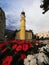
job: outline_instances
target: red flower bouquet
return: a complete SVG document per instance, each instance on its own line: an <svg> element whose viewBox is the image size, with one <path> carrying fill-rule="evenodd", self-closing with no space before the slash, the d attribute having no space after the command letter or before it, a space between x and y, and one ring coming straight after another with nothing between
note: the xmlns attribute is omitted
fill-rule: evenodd
<svg viewBox="0 0 49 65"><path fill-rule="evenodd" d="M16 47L16 51L18 52L22 50L22 46L20 45Z"/></svg>
<svg viewBox="0 0 49 65"><path fill-rule="evenodd" d="M12 56L7 56L7 57L3 59L3 61L1 65L10 65L10 64L12 61Z"/></svg>
<svg viewBox="0 0 49 65"><path fill-rule="evenodd" d="M23 44L23 51L27 51L29 48L28 44Z"/></svg>

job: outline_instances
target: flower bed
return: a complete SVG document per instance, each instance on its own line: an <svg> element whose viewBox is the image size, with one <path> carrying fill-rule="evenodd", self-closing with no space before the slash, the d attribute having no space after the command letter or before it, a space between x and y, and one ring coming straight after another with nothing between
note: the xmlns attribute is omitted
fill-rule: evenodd
<svg viewBox="0 0 49 65"><path fill-rule="evenodd" d="M21 40L10 40L12 41L4 42L0 43L0 65L24 65L23 60L24 62L24 60L27 56L32 50L34 48L33 44L37 45L41 44L39 42L35 42L35 43L29 41ZM36 48L36 50L37 50L37 49Z"/></svg>

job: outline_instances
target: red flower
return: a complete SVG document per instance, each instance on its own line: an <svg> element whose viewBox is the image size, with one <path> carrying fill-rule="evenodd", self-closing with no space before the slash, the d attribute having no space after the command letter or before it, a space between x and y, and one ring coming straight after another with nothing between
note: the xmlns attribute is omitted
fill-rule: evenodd
<svg viewBox="0 0 49 65"><path fill-rule="evenodd" d="M31 43L29 43L29 48L33 47Z"/></svg>
<svg viewBox="0 0 49 65"><path fill-rule="evenodd" d="M14 44L12 43L17 43L17 41L16 40L12 40L8 42L10 43Z"/></svg>
<svg viewBox="0 0 49 65"><path fill-rule="evenodd" d="M12 61L12 56L7 56L3 61L1 65L10 65L10 64Z"/></svg>
<svg viewBox="0 0 49 65"><path fill-rule="evenodd" d="M14 43L18 41L15 40L11 40L10 42Z"/></svg>
<svg viewBox="0 0 49 65"><path fill-rule="evenodd" d="M23 51L27 51L29 49L28 44L23 44Z"/></svg>
<svg viewBox="0 0 49 65"><path fill-rule="evenodd" d="M23 61L26 57L26 55L25 54L21 54L21 58Z"/></svg>
<svg viewBox="0 0 49 65"><path fill-rule="evenodd" d="M0 51L5 44L4 43L0 43Z"/></svg>
<svg viewBox="0 0 49 65"><path fill-rule="evenodd" d="M18 44L16 44L12 46L12 49L16 49L17 45Z"/></svg>
<svg viewBox="0 0 49 65"><path fill-rule="evenodd" d="M25 41L23 40L19 40L17 44L21 45L24 44Z"/></svg>
<svg viewBox="0 0 49 65"><path fill-rule="evenodd" d="M6 48L1 51L3 53L8 49Z"/></svg>
<svg viewBox="0 0 49 65"><path fill-rule="evenodd" d="M16 51L18 52L18 51L22 50L22 46L20 45L16 47Z"/></svg>

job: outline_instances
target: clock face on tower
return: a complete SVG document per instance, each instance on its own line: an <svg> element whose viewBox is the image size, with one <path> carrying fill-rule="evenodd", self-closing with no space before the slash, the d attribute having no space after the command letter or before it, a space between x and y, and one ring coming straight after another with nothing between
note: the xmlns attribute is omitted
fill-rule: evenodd
<svg viewBox="0 0 49 65"><path fill-rule="evenodd" d="M23 10L21 13L21 19L25 19L25 12Z"/></svg>
<svg viewBox="0 0 49 65"><path fill-rule="evenodd" d="M21 14L21 18L24 18L25 16Z"/></svg>

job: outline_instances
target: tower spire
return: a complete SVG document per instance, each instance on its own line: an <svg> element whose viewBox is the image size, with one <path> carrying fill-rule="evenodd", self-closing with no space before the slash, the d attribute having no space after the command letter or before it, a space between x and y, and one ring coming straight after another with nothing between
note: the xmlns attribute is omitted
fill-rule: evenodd
<svg viewBox="0 0 49 65"><path fill-rule="evenodd" d="M20 38L21 40L25 40L25 12L23 10L21 13L20 24Z"/></svg>

